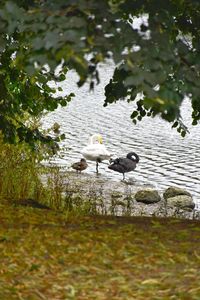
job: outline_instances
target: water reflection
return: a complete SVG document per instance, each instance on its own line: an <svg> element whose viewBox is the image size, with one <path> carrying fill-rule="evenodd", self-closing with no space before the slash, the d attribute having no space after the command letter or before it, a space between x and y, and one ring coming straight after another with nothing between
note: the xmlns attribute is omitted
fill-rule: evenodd
<svg viewBox="0 0 200 300"><path fill-rule="evenodd" d="M102 80L101 84L97 86L94 92L89 92L87 85L78 90L76 85L77 77L73 72L70 72L67 80L61 85L66 92L76 92L76 96L66 108L60 108L55 112L48 115L44 120L44 126L52 126L54 122L58 122L61 126L61 131L65 133L67 138L61 144L64 148L61 152L61 157L55 157L54 162L67 168L75 161L81 157L80 150L87 144L89 136L95 133L99 133L103 136L105 145L109 151L118 155L123 156L132 151L138 153L140 157L140 161L135 172L127 174L127 178L135 181L139 184L153 184L157 189L162 190L170 185L174 185L185 188L193 194L196 203L200 206L200 188L199 184L200 166L200 149L198 145L200 139L199 126L191 127L190 114L190 110L186 100L183 106L183 115L191 133L183 139L175 130L172 130L170 125L159 118L150 119L150 117L135 125L130 121L130 115L135 103L127 103L124 101L120 101L107 107L103 107L104 95L104 85L108 82L113 70L112 66L106 65L101 67L101 76ZM115 173L108 169L106 163L100 165L101 176L110 179L121 180L121 174ZM89 162L89 166L85 173L95 174L95 162Z"/></svg>

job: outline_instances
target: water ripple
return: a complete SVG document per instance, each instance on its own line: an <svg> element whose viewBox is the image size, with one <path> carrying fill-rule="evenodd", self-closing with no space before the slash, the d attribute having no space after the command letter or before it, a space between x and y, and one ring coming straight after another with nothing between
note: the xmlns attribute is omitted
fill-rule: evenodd
<svg viewBox="0 0 200 300"><path fill-rule="evenodd" d="M127 103L124 101L120 101L107 107L103 107L104 93L103 86L109 81L113 68L105 66L101 70L102 83L96 87L95 92L90 93L87 85L78 90L76 85L77 77L75 73L70 73L68 80L61 84L66 93L71 92L77 93L76 97L72 101L66 108L60 108L55 112L50 114L44 118L44 127L48 127L57 121L61 126L62 132L66 134L67 139L61 143L64 148L61 152L61 157L54 158L54 162L67 168L75 161L81 157L80 151L87 143L89 136L98 132L102 134L106 146L109 151L123 157L130 151L134 151L138 153L140 157L140 162L135 172L127 174L127 177L133 179L139 184L152 184L157 188L162 190L170 185L174 185L185 188L191 192L194 197L196 203L200 206L200 187L199 183L200 167L200 149L198 145L200 137L200 126L192 127L190 124L190 112L189 105L186 100L182 109L182 113L186 120L190 130L190 134L183 139L175 130L172 130L170 125L162 120L158 117L153 119L147 118L135 126L130 119L130 114L134 107L135 103ZM109 179L121 180L122 176L109 170L106 163L100 165L100 171L103 176ZM85 172L95 175L95 162L89 162L89 167Z"/></svg>

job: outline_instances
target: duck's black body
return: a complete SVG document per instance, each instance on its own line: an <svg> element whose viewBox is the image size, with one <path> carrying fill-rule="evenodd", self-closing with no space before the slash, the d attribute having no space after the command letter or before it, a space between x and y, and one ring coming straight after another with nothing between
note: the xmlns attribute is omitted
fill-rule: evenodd
<svg viewBox="0 0 200 300"><path fill-rule="evenodd" d="M109 161L112 163L107 167L112 170L123 174L123 179L125 179L125 173L133 171L136 167L136 166L139 161L139 157L136 153L132 152L131 152L127 154L126 158L119 158Z"/></svg>

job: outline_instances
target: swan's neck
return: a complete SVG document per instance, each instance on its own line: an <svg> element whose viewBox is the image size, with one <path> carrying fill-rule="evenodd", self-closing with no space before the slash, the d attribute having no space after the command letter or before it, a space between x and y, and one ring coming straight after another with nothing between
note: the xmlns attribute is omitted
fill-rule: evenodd
<svg viewBox="0 0 200 300"><path fill-rule="evenodd" d="M95 136L94 135L89 138L89 143L90 145L95 143Z"/></svg>
<svg viewBox="0 0 200 300"><path fill-rule="evenodd" d="M137 164L139 161L139 157L136 153L132 152L127 154L127 158L133 160L131 161L135 161ZM134 159L133 157L134 155Z"/></svg>
<svg viewBox="0 0 200 300"><path fill-rule="evenodd" d="M89 142L90 146L92 144L99 144L98 139L98 135L95 134L93 135L89 138Z"/></svg>

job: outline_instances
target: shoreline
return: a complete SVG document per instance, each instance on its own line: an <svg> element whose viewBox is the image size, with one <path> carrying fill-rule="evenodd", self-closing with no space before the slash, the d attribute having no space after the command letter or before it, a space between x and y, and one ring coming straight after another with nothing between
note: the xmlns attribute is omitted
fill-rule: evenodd
<svg viewBox="0 0 200 300"><path fill-rule="evenodd" d="M183 207L180 205L169 205L163 197L165 191L157 190L153 185L147 184L138 185L135 181L118 181L108 180L101 176L94 176L84 173L78 174L74 172L60 170L59 175L61 176L64 200L64 204L70 201L70 205L91 205L92 212L100 215L123 216L144 216L167 217L174 217L190 219L200 219L200 211L195 208L187 207ZM141 195L141 191L145 191L147 194L147 200L145 204L143 201L136 201L135 197L139 192ZM181 188L181 195L189 195L192 201L192 195ZM47 180L51 175L48 174L42 178L43 183L46 184ZM149 203L148 197L152 199ZM153 192L153 199L152 196L152 190ZM155 201L153 200L155 195Z"/></svg>

